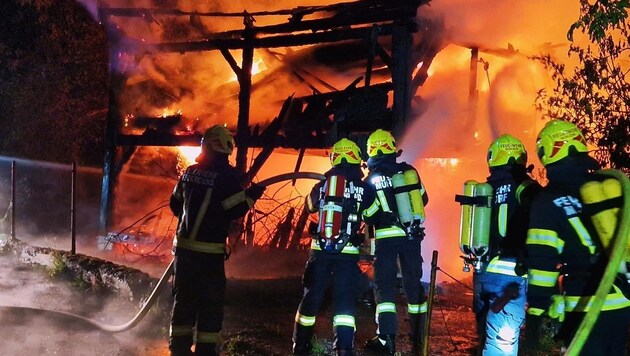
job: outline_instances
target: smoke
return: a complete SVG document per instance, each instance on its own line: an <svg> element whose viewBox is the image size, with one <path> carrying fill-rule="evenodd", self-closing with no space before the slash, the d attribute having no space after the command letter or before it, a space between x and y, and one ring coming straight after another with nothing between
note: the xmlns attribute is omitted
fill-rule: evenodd
<svg viewBox="0 0 630 356"><path fill-rule="evenodd" d="M48 277L42 269L27 267L16 260L12 254L1 254L0 259L0 298L2 306L18 306L24 309L16 309L0 307L0 326L3 331L1 355L45 355L60 354L72 356L87 355L144 355L152 345L161 345L162 350L166 349L166 339L160 330L165 330L169 319L164 317L157 326L154 319L150 326L143 321L136 329L126 333L116 334L104 333L94 329L79 319L34 309L39 308L79 315L106 323L117 325L128 321L137 311L138 301L131 301L116 294L81 289L79 285L72 285L68 282ZM163 353L149 353L156 356Z"/></svg>

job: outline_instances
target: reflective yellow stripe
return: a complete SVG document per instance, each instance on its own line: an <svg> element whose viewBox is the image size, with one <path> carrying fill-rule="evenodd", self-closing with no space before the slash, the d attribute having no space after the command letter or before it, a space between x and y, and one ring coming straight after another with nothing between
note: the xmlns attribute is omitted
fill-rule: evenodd
<svg viewBox="0 0 630 356"><path fill-rule="evenodd" d="M517 187L515 195L519 205L522 205L521 199L521 195L524 190L530 185L534 183L535 182L531 180L527 180L525 181L524 181Z"/></svg>
<svg viewBox="0 0 630 356"><path fill-rule="evenodd" d="M340 253L349 254L359 254L360 252L359 248L352 245L352 244L348 243L342 250ZM322 250L317 241L317 238L312 238L311 247L312 250L315 250L322 251Z"/></svg>
<svg viewBox="0 0 630 356"><path fill-rule="evenodd" d="M301 325L306 326L312 326L315 324L316 320L316 316L308 316L302 315L298 312L295 317L295 322Z"/></svg>
<svg viewBox="0 0 630 356"><path fill-rule="evenodd" d="M376 229L375 234L375 238L377 239L393 237L401 237L406 236L406 232L400 228L395 226L394 226L386 228Z"/></svg>
<svg viewBox="0 0 630 356"><path fill-rule="evenodd" d="M199 229L207 211L211 198L213 190L213 187L208 187L201 205L196 217L193 228L188 238L191 240L196 240Z"/></svg>
<svg viewBox="0 0 630 356"><path fill-rule="evenodd" d="M375 199L371 206L367 209L363 211L363 215L367 217L370 217L374 215L379 209L379 204L378 200Z"/></svg>
<svg viewBox="0 0 630 356"><path fill-rule="evenodd" d="M527 314L530 315L539 316L546 312L545 311L544 309L529 307L527 310Z"/></svg>
<svg viewBox="0 0 630 356"><path fill-rule="evenodd" d="M221 202L223 209L226 211L236 206L241 203L245 202L247 203L249 207L253 206L253 201L248 197L247 196L244 191L241 191L225 199Z"/></svg>
<svg viewBox="0 0 630 356"><path fill-rule="evenodd" d="M528 269L528 285L543 287L554 287L557 283L559 275L559 271L547 271L535 269Z"/></svg>
<svg viewBox="0 0 630 356"><path fill-rule="evenodd" d="M498 227L499 233L502 237L506 237L507 225L507 211L508 207L507 204L501 204L499 205L498 218Z"/></svg>
<svg viewBox="0 0 630 356"><path fill-rule="evenodd" d="M192 336L193 334L193 326L191 325L171 325L170 327L169 334L171 337L176 336Z"/></svg>
<svg viewBox="0 0 630 356"><path fill-rule="evenodd" d="M417 314L426 313L427 311L427 302L425 302L421 304L408 304L408 313L411 314Z"/></svg>
<svg viewBox="0 0 630 356"><path fill-rule="evenodd" d="M218 332L197 332L197 336L196 339L197 343L208 343L215 344L219 343L220 336Z"/></svg>
<svg viewBox="0 0 630 356"><path fill-rule="evenodd" d="M508 261L500 260L498 255L490 261L486 270L488 272L512 276L516 276L515 270L516 263L512 261Z"/></svg>
<svg viewBox="0 0 630 356"><path fill-rule="evenodd" d="M595 245L589 233L581 221L578 217L573 217L568 219L571 225L576 232L579 237L581 242L584 246L588 248L590 254L594 254L596 249Z"/></svg>
<svg viewBox="0 0 630 356"><path fill-rule="evenodd" d="M214 243L198 241L195 241L187 239L174 239L174 246L185 249L204 253L211 254L225 254L225 243Z"/></svg>
<svg viewBox="0 0 630 356"><path fill-rule="evenodd" d="M391 210L388 204L387 199L383 191L381 190L377 190L377 195L381 206L383 211L386 212L391 212Z"/></svg>
<svg viewBox="0 0 630 356"><path fill-rule="evenodd" d="M333 327L341 326L345 326L353 328L353 329L356 328L355 324L355 320L354 316L350 315L335 315L333 319Z"/></svg>
<svg viewBox="0 0 630 356"><path fill-rule="evenodd" d="M377 314L384 313L396 313L396 308L395 303L387 302L383 302L385 303L380 303L377 305L376 312Z"/></svg>
<svg viewBox="0 0 630 356"><path fill-rule="evenodd" d="M618 287L613 285L614 292L607 295L601 310L604 311L615 310L627 307L630 307L630 301L623 295ZM594 296L565 296L565 310L575 312L587 312L591 307L593 302Z"/></svg>
<svg viewBox="0 0 630 356"><path fill-rule="evenodd" d="M556 232L552 230L531 228L528 231L526 243L528 245L540 245L552 247L558 251L558 253L562 253L564 246L564 241L559 238Z"/></svg>

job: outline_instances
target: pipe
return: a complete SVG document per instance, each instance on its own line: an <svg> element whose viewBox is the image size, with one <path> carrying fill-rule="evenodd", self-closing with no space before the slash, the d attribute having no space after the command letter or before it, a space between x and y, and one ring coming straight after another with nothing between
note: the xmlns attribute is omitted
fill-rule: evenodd
<svg viewBox="0 0 630 356"><path fill-rule="evenodd" d="M121 325L111 325L77 315L69 313L38 308L0 305L0 308L36 310L51 312L57 314L79 319L101 330L113 333L125 331L130 329L137 325L146 315L157 299L161 290L166 284L174 270L174 261L172 260L169 264L147 300L145 302L138 313L129 321ZM271 177L257 183L257 185L263 186L267 186L288 180L299 179L304 179L325 180L325 176L319 173L307 172L292 172Z"/></svg>
<svg viewBox="0 0 630 356"><path fill-rule="evenodd" d="M578 356L597 320L604 302L617 275L619 266L623 260L630 232L630 219L628 212L630 212L630 181L626 175L620 171L611 169L606 169L596 172L605 175L610 176L620 181L622 188L623 203L619 212L619 222L616 233L614 244L610 250L611 252L608 263L595 294L592 298L592 305L584 317L580 325L565 354L567 356Z"/></svg>

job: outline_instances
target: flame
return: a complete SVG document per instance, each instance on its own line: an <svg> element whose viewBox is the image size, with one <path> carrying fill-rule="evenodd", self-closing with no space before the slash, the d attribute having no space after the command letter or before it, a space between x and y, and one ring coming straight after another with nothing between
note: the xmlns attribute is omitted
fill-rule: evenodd
<svg viewBox="0 0 630 356"><path fill-rule="evenodd" d="M162 111L161 117L164 118L169 117L167 116L182 115L182 109L178 109L176 112L174 109L167 108L164 108Z"/></svg>
<svg viewBox="0 0 630 356"><path fill-rule="evenodd" d="M193 164L201 152L201 147L199 146L178 146L177 148L178 152L178 156L182 158L186 166Z"/></svg>
<svg viewBox="0 0 630 356"><path fill-rule="evenodd" d="M267 66L263 60L262 59L258 59L258 60L253 62L252 64L251 75L253 76L266 70L267 70ZM233 74L228 81L229 82L237 81L237 79L238 79L236 74Z"/></svg>

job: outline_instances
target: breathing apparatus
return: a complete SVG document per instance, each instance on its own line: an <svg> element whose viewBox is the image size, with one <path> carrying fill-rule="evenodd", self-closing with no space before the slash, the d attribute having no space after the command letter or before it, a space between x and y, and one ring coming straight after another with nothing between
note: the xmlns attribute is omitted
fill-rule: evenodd
<svg viewBox="0 0 630 356"><path fill-rule="evenodd" d="M419 177L415 169L411 169L397 173L392 176L392 182L394 194L396 202L398 219L401 224L405 229L409 238L412 239L417 237L422 238L424 235L422 225L426 219Z"/></svg>
<svg viewBox="0 0 630 356"><path fill-rule="evenodd" d="M460 203L461 207L460 234L460 250L466 255L462 256L464 263L463 271L469 272L471 264L477 272L482 268L482 259L489 251L490 224L491 216L491 204L493 192L492 186L487 183L481 183L474 180L469 180L464 183L463 195L455 195L455 201Z"/></svg>
<svg viewBox="0 0 630 356"><path fill-rule="evenodd" d="M352 197L353 183L347 181L345 177L338 175L331 175L327 179L323 189L324 195L319 211L319 220L316 237L319 245L322 250L330 253L337 253L341 252L351 238L353 224L359 221L356 213L347 213L351 210L351 203L352 199L344 197L347 189Z"/></svg>

